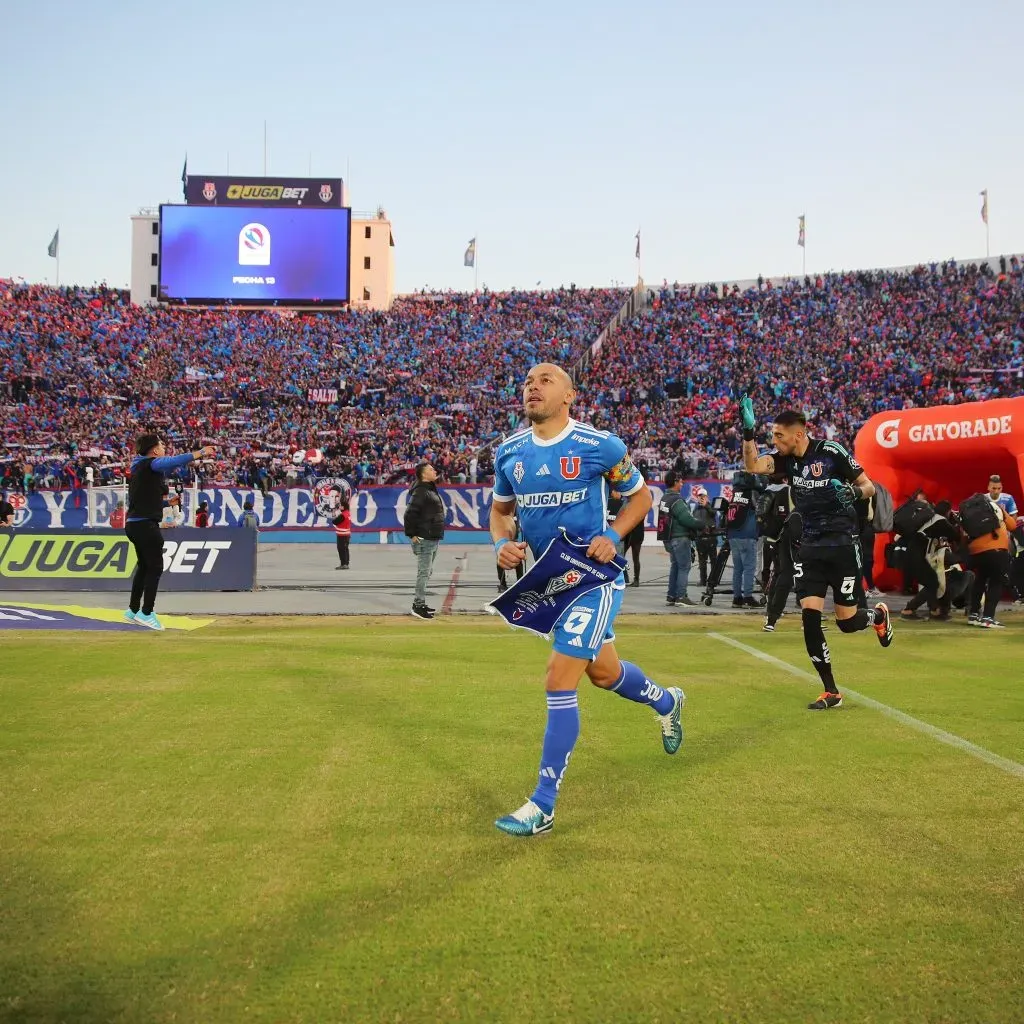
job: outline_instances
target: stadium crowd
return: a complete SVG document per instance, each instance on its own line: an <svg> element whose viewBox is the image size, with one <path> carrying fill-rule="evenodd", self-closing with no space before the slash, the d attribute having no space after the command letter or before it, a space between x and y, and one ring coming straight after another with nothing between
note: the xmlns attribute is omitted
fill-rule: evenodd
<svg viewBox="0 0 1024 1024"><path fill-rule="evenodd" d="M615 429L660 468L668 468L682 454L678 468L700 476L737 463L740 443L735 424L735 402L747 390L767 414L783 406L805 410L818 436L852 441L862 422L881 410L995 398L1024 391L1024 268L1015 257L994 267L950 263L921 266L907 272L878 271L817 276L776 287L762 280L742 294L738 288L664 286L651 293L651 311L633 321L588 367L583 408L593 424Z"/></svg>
<svg viewBox="0 0 1024 1024"><path fill-rule="evenodd" d="M125 446L142 429L157 429L179 444L214 443L225 458L204 468L206 482L269 487L294 481L309 470L294 467L287 455L298 449L321 449L326 457L317 472L343 471L368 484L406 478L416 462L428 458L451 481L488 470L474 454L517 423L522 367L544 359L572 363L621 307L626 293L608 289L412 296L398 300L387 313L316 313L133 307L124 292L103 287L57 289L0 282L0 400L5 406L0 464L0 487L18 489L39 486L76 486L89 465L104 481L120 472L129 454ZM310 388L319 398L337 396L334 402L310 401Z"/></svg>
<svg viewBox="0 0 1024 1024"><path fill-rule="evenodd" d="M0 404L4 404L0 487L76 486L90 465L101 482L120 474L131 438L144 428L160 430L180 445L215 444L224 457L204 468L203 483L269 487L298 482L312 469L293 465L290 452L318 447L326 457L316 473L346 472L360 483L403 482L420 459L432 461L446 481L488 478L488 445L518 424L521 376L530 363L546 360L575 365L622 305L627 293L608 289L468 294L420 294L398 299L387 313L214 310L133 307L123 291L103 287L58 289L0 281ZM805 409L818 436L852 439L861 423L878 410L988 398L1022 391L1024 376L1024 269L1015 257L996 266L934 264L903 272L881 271L825 275L777 285L760 280L751 288L667 285L650 293L650 307L614 335L582 371L577 417L619 432L655 476L672 466L687 475L706 475L738 463L735 401L748 389L767 414L783 405Z"/></svg>

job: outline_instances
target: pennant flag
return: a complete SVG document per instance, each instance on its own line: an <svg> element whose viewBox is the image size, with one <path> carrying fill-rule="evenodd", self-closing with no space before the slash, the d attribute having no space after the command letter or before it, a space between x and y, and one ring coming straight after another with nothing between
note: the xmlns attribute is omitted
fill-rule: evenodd
<svg viewBox="0 0 1024 1024"><path fill-rule="evenodd" d="M52 258L57 258L59 249L59 228L58 228L48 246L48 256Z"/></svg>
<svg viewBox="0 0 1024 1024"><path fill-rule="evenodd" d="M475 267L476 249L476 239L472 238L469 242L464 255L464 266L469 267Z"/></svg>
<svg viewBox="0 0 1024 1024"><path fill-rule="evenodd" d="M800 215L799 220L798 240L797 244L801 247L805 247L805 215Z"/></svg>
<svg viewBox="0 0 1024 1024"><path fill-rule="evenodd" d="M987 226L989 222L988 215L989 217L988 198L988 191L987 189L980 192L980 194L983 198L983 202L981 210L981 218Z"/></svg>
<svg viewBox="0 0 1024 1024"><path fill-rule="evenodd" d="M638 228L635 238L636 242L635 253L635 257L638 261L641 255L640 244L640 231Z"/></svg>
<svg viewBox="0 0 1024 1024"><path fill-rule="evenodd" d="M561 526L559 532L525 575L504 593L484 606L487 611L500 616L512 627L524 629L542 636L549 636L558 621L579 598L595 589L613 582L627 566L625 559L617 555L610 563L602 564L587 558L588 540L570 537Z"/></svg>
<svg viewBox="0 0 1024 1024"><path fill-rule="evenodd" d="M181 181L183 189L183 197L187 201L188 172L187 169L187 152L184 159L181 177Z"/></svg>

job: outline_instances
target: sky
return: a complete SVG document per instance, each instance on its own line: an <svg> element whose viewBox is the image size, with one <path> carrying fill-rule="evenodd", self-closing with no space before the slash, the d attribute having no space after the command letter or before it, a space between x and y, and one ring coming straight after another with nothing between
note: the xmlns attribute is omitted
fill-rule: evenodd
<svg viewBox="0 0 1024 1024"><path fill-rule="evenodd" d="M268 0L159 4L39 0L5 7L0 29L0 276L53 281L57 265L45 252L59 224L61 283L127 285L130 273L130 215L179 197L185 153L191 173L261 174L266 120L269 174L347 177L354 210L385 208L393 222L397 290L474 287L473 271L461 265L467 241L478 238L479 283L492 289L605 285L636 280L635 234L641 230L641 273L647 282L727 280L800 273L798 216L807 215L806 270L866 268L985 255L980 190L990 190L991 254L1024 251L1024 81L1019 62L1024 6L1003 0L973 8L959 0L733 3L488 2L282 4Z"/></svg>

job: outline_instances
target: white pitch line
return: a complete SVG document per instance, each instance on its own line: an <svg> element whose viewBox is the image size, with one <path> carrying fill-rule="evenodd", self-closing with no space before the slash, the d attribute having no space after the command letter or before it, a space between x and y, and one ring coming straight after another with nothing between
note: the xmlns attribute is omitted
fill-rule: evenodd
<svg viewBox="0 0 1024 1024"><path fill-rule="evenodd" d="M980 760L1024 780L1024 765L1001 756L954 734L945 731L871 698L844 687L843 692L866 706L882 714L940 742L960 750ZM784 661L725 635L711 632L708 636L782 669L794 676L814 682L820 682L818 676L791 665Z"/></svg>

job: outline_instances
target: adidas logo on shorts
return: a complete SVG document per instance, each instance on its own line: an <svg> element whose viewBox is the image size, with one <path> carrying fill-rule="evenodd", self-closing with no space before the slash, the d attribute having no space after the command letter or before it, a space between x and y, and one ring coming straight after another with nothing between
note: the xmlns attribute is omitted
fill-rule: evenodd
<svg viewBox="0 0 1024 1024"><path fill-rule="evenodd" d="M576 637L569 641L569 646L579 647L583 647L582 639L577 635Z"/></svg>

